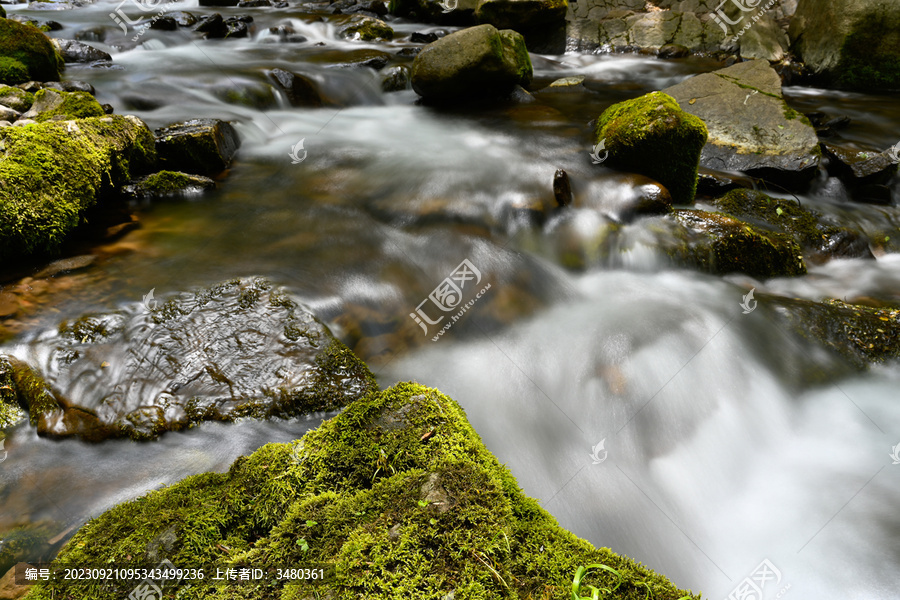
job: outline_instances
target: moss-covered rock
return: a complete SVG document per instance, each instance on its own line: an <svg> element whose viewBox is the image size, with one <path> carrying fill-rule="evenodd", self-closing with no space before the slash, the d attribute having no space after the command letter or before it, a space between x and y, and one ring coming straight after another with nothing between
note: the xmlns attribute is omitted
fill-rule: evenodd
<svg viewBox="0 0 900 600"><path fill-rule="evenodd" d="M659 91L638 98L613 105L605 111L598 120L595 132L595 146L602 144L609 153L608 165L645 175L663 184L670 191L674 204L688 204L693 202L696 191L700 153L707 140L707 129L702 120L682 110L673 98Z"/></svg>
<svg viewBox="0 0 900 600"><path fill-rule="evenodd" d="M0 56L0 82L13 85L26 82L30 80L27 68L18 60L8 57Z"/></svg>
<svg viewBox="0 0 900 600"><path fill-rule="evenodd" d="M533 77L532 65L522 36L513 30L498 31L494 26L485 24L455 32L427 45L417 56L413 64L411 78L413 89L421 96L435 102L448 102L463 99L473 99L508 94L516 85L527 86Z"/></svg>
<svg viewBox="0 0 900 600"><path fill-rule="evenodd" d="M563 529L536 501L525 496L507 469L486 449L456 403L435 390L411 383L403 383L353 402L344 412L292 444L268 444L250 456L238 459L226 474L202 474L112 509L84 526L63 548L55 564L142 564L165 557L179 567L206 565L242 565L275 568L327 563L330 577L316 588L273 579L240 587L207 579L180 586L176 597L183 599L250 599L350 598L438 600L448 598L568 598L577 566L600 562L620 572L623 582L615 594L620 599L644 600L649 592L656 600L674 600L686 595L660 575L605 548L597 549ZM39 583L28 598L36 600L75 594L83 600L114 597L98 583L75 586ZM610 585L617 577L597 570L589 583ZM167 551L160 552L162 538L168 540Z"/></svg>
<svg viewBox="0 0 900 600"><path fill-rule="evenodd" d="M849 229L825 222L817 211L800 206L797 201L776 199L757 191L745 189L736 189L720 198L710 201L716 208L736 218L747 220L766 230L790 235L801 247L807 259L813 262L823 262L832 258L873 258L866 237Z"/></svg>
<svg viewBox="0 0 900 600"><path fill-rule="evenodd" d="M39 415L62 410L60 405L46 381L26 364L13 357L5 355L0 355L0 405L10 420L4 424L0 424L0 428L5 429L19 423L26 410L32 416L31 421L33 425L37 425Z"/></svg>
<svg viewBox="0 0 900 600"><path fill-rule="evenodd" d="M214 175L226 169L230 163L240 145L240 140L233 126L227 122L216 119L193 119L156 130L155 134L161 166L168 170L179 171L203 175Z"/></svg>
<svg viewBox="0 0 900 600"><path fill-rule="evenodd" d="M674 231L676 242L666 250L677 263L720 275L739 271L758 278L801 275L807 272L800 246L788 235L766 231L727 215L697 210L676 210L674 216L677 226Z"/></svg>
<svg viewBox="0 0 900 600"><path fill-rule="evenodd" d="M34 102L30 109L21 118L32 119L39 122L50 121L62 121L74 119L81 119L91 117L101 117L105 115L105 111L92 95L86 92L67 92L46 88L38 91L34 96Z"/></svg>
<svg viewBox="0 0 900 600"><path fill-rule="evenodd" d="M0 260L37 253L52 253L80 222L84 211L95 203L103 190L118 186L131 178L149 170L156 158L153 137L146 125L136 117L114 116L89 118L76 121L51 122L0 129L0 145L4 151L0 158Z"/></svg>
<svg viewBox="0 0 900 600"><path fill-rule="evenodd" d="M393 29L383 21L379 19L362 15L354 15L349 22L340 28L339 32L341 37L363 41L392 40L394 35Z"/></svg>
<svg viewBox="0 0 900 600"><path fill-rule="evenodd" d="M126 185L122 191L127 195L137 198L189 196L198 194L216 187L215 181L207 177L171 171L161 171L140 179L131 184Z"/></svg>
<svg viewBox="0 0 900 600"><path fill-rule="evenodd" d="M0 19L0 57L5 57L18 61L27 69L28 79L40 81L57 81L64 63L50 41L43 32L33 26L8 19ZM16 82L0 81L0 83L20 83Z"/></svg>
<svg viewBox="0 0 900 600"><path fill-rule="evenodd" d="M0 86L0 104L7 107L22 113L26 112L32 105L34 101L34 95L19 88L7 86Z"/></svg>

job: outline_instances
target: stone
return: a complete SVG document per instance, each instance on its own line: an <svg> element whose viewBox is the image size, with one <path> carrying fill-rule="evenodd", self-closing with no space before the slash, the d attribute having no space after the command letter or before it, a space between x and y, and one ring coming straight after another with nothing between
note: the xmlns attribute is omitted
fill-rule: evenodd
<svg viewBox="0 0 900 600"><path fill-rule="evenodd" d="M111 54L79 41L68 39L54 38L52 42L66 63L87 63L97 61L112 61Z"/></svg>
<svg viewBox="0 0 900 600"><path fill-rule="evenodd" d="M272 69L268 74L275 82L278 87L284 91L291 105L294 106L317 107L322 106L323 100L318 90L318 84L311 78L306 76L281 69Z"/></svg>
<svg viewBox="0 0 900 600"><path fill-rule="evenodd" d="M230 163L240 145L240 140L234 127L227 122L216 119L194 119L155 130L155 134L159 163L164 169L202 175L214 175L226 169Z"/></svg>

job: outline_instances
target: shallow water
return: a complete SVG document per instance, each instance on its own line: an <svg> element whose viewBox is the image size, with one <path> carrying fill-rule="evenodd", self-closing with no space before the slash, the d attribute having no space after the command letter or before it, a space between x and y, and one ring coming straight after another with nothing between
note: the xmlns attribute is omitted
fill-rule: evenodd
<svg viewBox="0 0 900 600"><path fill-rule="evenodd" d="M891 501L900 493L900 468L887 455L900 438L897 367L880 367L856 374L783 326L764 302L750 315L741 314L740 299L748 290L813 299L866 297L900 303L900 262L896 254L815 266L806 277L759 282L743 276L717 277L672 268L657 249L660 233L650 219L622 227L616 252L599 253L581 273L562 268L561 249L570 237L601 245L610 223L598 213L629 191L619 174L590 162L589 122L614 102L662 88L719 65L707 60L661 61L646 57L575 55L534 57L537 82L584 74L583 92L538 94L540 105L437 109L416 105L412 91L383 94L377 73L365 68L332 68L322 61L361 47L392 52L409 45L402 36L436 27L397 24L399 42L374 44L337 40L332 22L310 22L302 9L210 9L179 1L172 10L254 15L256 31L251 39L201 41L188 32L148 32L137 47L108 20L117 3L102 1L78 11L28 14L65 23L59 38L96 25L108 27L100 46L113 54L115 69L68 68L66 77L92 82L99 100L145 119L152 128L197 116L233 119L244 143L237 161L217 191L192 200L159 202L139 209L141 228L103 249L88 281L48 300L12 344L24 344L62 319L137 302L153 288L157 298L235 276L262 275L288 287L372 366L383 386L408 378L439 388L461 404L488 447L565 527L596 544L636 558L686 588L723 598L765 558L777 566L792 598L896 598L900 521ZM206 425L147 444L50 442L20 428L6 443L9 456L0 469L4 521L56 519L60 532L115 504L192 473L225 469L236 457L270 441L289 441L319 423L321 416L306 421ZM900 125L895 98L792 87L784 91L795 109L853 117L840 142L880 151L897 142ZM433 343L408 315L466 258L493 287L471 308L471 316ZM280 96L265 110L224 102L226 89L266 85L265 70L278 67L318 77L336 107L293 109ZM801 202L864 230L900 232L897 208L851 204L833 181L821 180ZM592 206L538 227L524 209L552 198L551 182L556 168L567 169L577 196ZM266 28L286 20L310 41L303 44L268 43ZM295 165L287 155L302 138L307 158ZM602 439L607 458L595 465L590 453ZM824 385L811 373L833 373Z"/></svg>

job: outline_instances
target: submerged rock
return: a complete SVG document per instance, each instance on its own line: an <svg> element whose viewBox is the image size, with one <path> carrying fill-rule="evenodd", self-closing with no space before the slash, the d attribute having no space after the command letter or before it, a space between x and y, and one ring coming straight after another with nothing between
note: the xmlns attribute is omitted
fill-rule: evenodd
<svg viewBox="0 0 900 600"><path fill-rule="evenodd" d="M124 435L137 439L153 439L164 432L193 426L204 420L232 420L242 417L296 416L314 411L338 409L375 388L372 374L317 319L282 290L260 279L234 280L194 293L185 293L159 306L150 293L141 305L106 314L87 315L75 321L62 322L56 335L44 335L27 348L30 360L39 365L46 384L31 383L39 400L26 403L39 434L56 437L79 436L91 442Z"/></svg>
<svg viewBox="0 0 900 600"><path fill-rule="evenodd" d="M321 598L561 598L571 593L572 579L579 566L600 563L621 574L623 594L642 598L647 588L660 600L693 597L639 563L603 547L599 549L562 528L535 500L526 496L505 467L485 447L458 404L439 392L414 383L403 383L352 402L345 411L291 444L267 444L248 457L239 458L226 473L201 474L117 507L86 524L61 550L55 565L110 564L126 567L166 558L182 569L204 565L271 567L322 564L327 577L315 587L271 578L266 586L241 587L241 598L306 598L313 588ZM111 592L91 583L38 583L29 595L34 600L48 600L64 589L84 600L124 596L134 583ZM234 596L234 583L215 582L210 577L190 582L190 597L224 600ZM601 585L610 578L598 569L587 574L583 583Z"/></svg>
<svg viewBox="0 0 900 600"><path fill-rule="evenodd" d="M833 84L846 89L858 90L863 89L887 90L900 88L900 4L893 0L802 0L790 26L792 49L807 66Z"/></svg>
<svg viewBox="0 0 900 600"><path fill-rule="evenodd" d="M123 187L123 194L135 198L147 198L176 197L197 195L209 190L215 189L216 185L214 180L203 176L170 171L160 171L160 172L149 175Z"/></svg>
<svg viewBox="0 0 900 600"><path fill-rule="evenodd" d="M0 147L5 148L0 158L0 179L7 184L0 188L0 260L36 253L49 253L55 251L66 236L80 223L84 211L95 203L100 193L150 170L157 159L152 134L143 122L132 116L112 116L43 123L0 129Z"/></svg>
<svg viewBox="0 0 900 600"><path fill-rule="evenodd" d="M240 140L234 128L227 122L216 119L193 119L156 130L155 134L160 163L165 169L204 175L214 175L226 169L230 163L240 145Z"/></svg>
<svg viewBox="0 0 900 600"><path fill-rule="evenodd" d="M498 31L493 25L481 25L452 33L426 46L415 58L412 69L412 87L421 97L438 102L443 102L508 94L517 85L527 86L531 81L533 74L532 65L522 36L513 30Z"/></svg>
<svg viewBox="0 0 900 600"><path fill-rule="evenodd" d="M682 109L702 119L709 130L709 139L701 154L701 165L707 168L726 171L740 171L792 187L799 187L808 183L816 172L821 155L817 135L807 118L790 108L783 99L780 78L764 59L737 64L715 72L698 75L663 91L677 100Z"/></svg>
<svg viewBox="0 0 900 600"><path fill-rule="evenodd" d="M318 89L318 84L310 77L281 69L276 68L267 73L285 93L289 102L292 106L315 107L323 106L323 99Z"/></svg>
<svg viewBox="0 0 900 600"><path fill-rule="evenodd" d="M655 92L638 98L613 105L605 111L598 120L594 136L595 148L604 148L609 154L607 165L646 175L664 185L670 191L674 204L688 204L693 202L696 191L698 166L701 150L707 139L707 129L700 119L681 109L672 97L660 92Z"/></svg>

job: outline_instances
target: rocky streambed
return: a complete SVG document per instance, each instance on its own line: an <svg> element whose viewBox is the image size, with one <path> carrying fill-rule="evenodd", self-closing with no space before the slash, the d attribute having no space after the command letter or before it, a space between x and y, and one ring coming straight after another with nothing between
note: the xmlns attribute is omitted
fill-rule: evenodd
<svg viewBox="0 0 900 600"><path fill-rule="evenodd" d="M729 595L762 559L802 594L827 598L854 590L879 598L896 563L886 539L862 534L897 522L878 507L900 489L886 460L896 428L896 361L900 352L896 114L890 5L852 1L839 16L814 1L744 4L519 1L274 3L264 0L119 6L101 2L11 5L0 26L0 257L2 261L0 380L2 443L1 597L127 597L139 582L71 585L14 581L13 564L56 558L55 567L109 565L288 569L322 564L329 578L317 588L295 580L234 584L182 581L172 597L568 597L597 590L626 598ZM834 541L850 537L856 550L847 571L872 573L862 584L835 567ZM840 456L813 472L808 445L827 436ZM858 495L862 504L841 521L841 505Z"/></svg>

